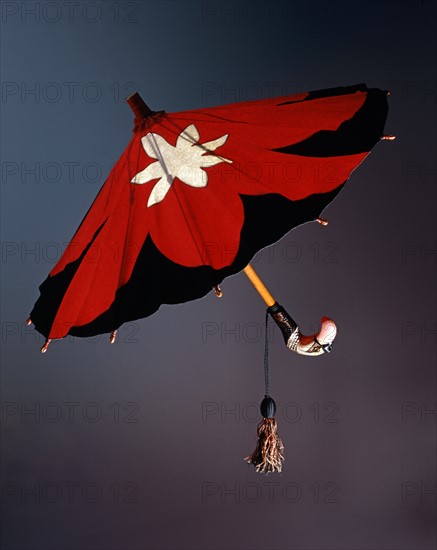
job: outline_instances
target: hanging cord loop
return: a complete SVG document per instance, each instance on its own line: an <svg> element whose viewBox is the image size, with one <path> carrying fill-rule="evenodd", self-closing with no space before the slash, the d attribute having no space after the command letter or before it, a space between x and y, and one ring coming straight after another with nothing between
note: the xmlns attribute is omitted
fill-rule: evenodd
<svg viewBox="0 0 437 550"><path fill-rule="evenodd" d="M269 369L268 371L269 354L268 330L269 313L266 309L265 322L265 337L264 360L264 364L265 386L265 396L269 398Z"/></svg>

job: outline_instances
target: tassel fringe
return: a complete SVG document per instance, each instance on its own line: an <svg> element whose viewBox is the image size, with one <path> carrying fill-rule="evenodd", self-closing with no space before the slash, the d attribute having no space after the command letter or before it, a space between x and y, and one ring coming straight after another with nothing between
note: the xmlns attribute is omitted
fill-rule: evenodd
<svg viewBox="0 0 437 550"><path fill-rule="evenodd" d="M275 418L263 418L259 425L257 430L258 440L256 448L252 454L244 459L244 460L253 465L258 473L267 473L276 472L280 473L282 470L282 464L284 460L283 452L284 448L282 441L277 431L277 423Z"/></svg>

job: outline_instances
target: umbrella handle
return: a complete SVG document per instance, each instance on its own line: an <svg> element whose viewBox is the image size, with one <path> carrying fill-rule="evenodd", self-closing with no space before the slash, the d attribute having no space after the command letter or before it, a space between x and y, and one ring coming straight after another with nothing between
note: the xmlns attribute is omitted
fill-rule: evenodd
<svg viewBox="0 0 437 550"><path fill-rule="evenodd" d="M316 356L332 351L332 344L335 338L337 331L335 323L327 317L322 317L321 322L321 327L319 332L309 336L302 334L297 323L292 318L283 307L279 305L270 293L250 264L244 268L244 272L260 295L268 307L267 310L282 332L286 346L291 350L303 355Z"/></svg>

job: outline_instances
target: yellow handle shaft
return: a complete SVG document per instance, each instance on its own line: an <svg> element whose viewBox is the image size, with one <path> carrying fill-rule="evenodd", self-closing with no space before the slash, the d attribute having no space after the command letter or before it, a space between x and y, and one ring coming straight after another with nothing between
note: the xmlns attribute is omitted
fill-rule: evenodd
<svg viewBox="0 0 437 550"><path fill-rule="evenodd" d="M243 270L246 275L249 279L268 307L272 306L277 302L274 298L270 293L261 280L250 264L248 264Z"/></svg>

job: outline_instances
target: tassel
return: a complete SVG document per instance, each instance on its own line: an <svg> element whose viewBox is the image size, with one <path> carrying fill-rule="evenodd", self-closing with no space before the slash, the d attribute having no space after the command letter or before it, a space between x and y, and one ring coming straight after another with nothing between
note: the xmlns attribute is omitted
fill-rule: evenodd
<svg viewBox="0 0 437 550"><path fill-rule="evenodd" d="M283 454L284 448L282 441L277 431L277 423L274 417L276 410L276 405L274 401L270 396L266 395L261 404L261 412L263 419L258 426L257 432L258 440L257 445L253 453L244 459L250 464L254 465L256 472L261 473L281 472L284 458Z"/></svg>

